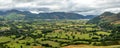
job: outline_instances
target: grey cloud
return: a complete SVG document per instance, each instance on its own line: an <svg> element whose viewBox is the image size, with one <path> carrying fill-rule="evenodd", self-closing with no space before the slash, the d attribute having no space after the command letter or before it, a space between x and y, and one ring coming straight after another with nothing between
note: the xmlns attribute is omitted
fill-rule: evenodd
<svg viewBox="0 0 120 48"><path fill-rule="evenodd" d="M13 0L13 2L22 3L29 2L33 2L35 0Z"/></svg>
<svg viewBox="0 0 120 48"><path fill-rule="evenodd" d="M5 0L1 0L0 3L0 10L4 10L15 9L21 10L36 11L41 11L45 12L49 11L54 12L58 11L69 12L76 12L84 14L100 14L102 12L106 11L107 9L114 10L115 10L115 8L120 8L120 0L91 0L91 1L89 0L83 0L85 1L81 0L78 0L74 1L76 0L9 0L7 3ZM79 2L75 2L77 1L78 1ZM93 1L95 2L90 2ZM120 10L120 9L117 9L119 10Z"/></svg>

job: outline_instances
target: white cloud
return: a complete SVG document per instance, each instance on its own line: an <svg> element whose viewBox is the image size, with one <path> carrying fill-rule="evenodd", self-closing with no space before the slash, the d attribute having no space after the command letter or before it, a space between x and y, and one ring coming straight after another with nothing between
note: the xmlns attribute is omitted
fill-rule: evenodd
<svg viewBox="0 0 120 48"><path fill-rule="evenodd" d="M35 12L48 12L46 11L51 12L57 11L70 12L78 12L82 14L99 14L105 11L118 12L120 11L120 0L6 0L8 1L4 0L0 0L0 10L5 10L14 9L27 10Z"/></svg>

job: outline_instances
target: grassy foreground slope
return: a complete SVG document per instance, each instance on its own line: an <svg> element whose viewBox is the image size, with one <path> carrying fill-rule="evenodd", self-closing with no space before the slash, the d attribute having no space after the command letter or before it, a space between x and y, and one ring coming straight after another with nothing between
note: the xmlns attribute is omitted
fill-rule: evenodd
<svg viewBox="0 0 120 48"><path fill-rule="evenodd" d="M120 48L120 45L116 45L108 46L96 46L84 45L69 45L71 46L66 46L61 48Z"/></svg>

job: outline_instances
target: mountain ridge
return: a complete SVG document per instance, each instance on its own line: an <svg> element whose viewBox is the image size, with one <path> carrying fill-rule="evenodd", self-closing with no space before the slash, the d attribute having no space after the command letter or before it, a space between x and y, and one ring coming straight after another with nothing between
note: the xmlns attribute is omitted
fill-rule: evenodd
<svg viewBox="0 0 120 48"><path fill-rule="evenodd" d="M40 19L91 19L95 17L95 15L92 15L88 16L90 15L85 16L80 14L75 13L63 12L55 12L47 13L43 13L35 14L28 11L24 11L14 10L10 10L8 11L3 11L5 12L1 11L0 10L0 15L3 16L9 15L9 14L13 13L25 15L25 19L35 18Z"/></svg>

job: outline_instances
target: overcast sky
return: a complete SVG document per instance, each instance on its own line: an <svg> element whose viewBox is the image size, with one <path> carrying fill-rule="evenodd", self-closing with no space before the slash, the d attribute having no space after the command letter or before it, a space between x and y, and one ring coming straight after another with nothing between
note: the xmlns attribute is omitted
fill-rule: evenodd
<svg viewBox="0 0 120 48"><path fill-rule="evenodd" d="M25 10L33 12L59 12L57 11L62 12L72 12L79 13L85 15L94 14L95 15L100 14L106 11L115 12L116 13L120 11L120 0L0 0L0 10L9 10L14 9L23 10L24 11Z"/></svg>

